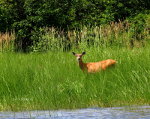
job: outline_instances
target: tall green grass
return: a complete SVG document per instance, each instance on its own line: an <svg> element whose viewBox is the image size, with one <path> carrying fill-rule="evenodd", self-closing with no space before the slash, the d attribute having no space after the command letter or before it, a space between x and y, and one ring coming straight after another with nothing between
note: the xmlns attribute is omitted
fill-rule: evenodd
<svg viewBox="0 0 150 119"><path fill-rule="evenodd" d="M114 59L118 62L116 66L104 71L98 73L92 74L83 73L78 66L75 58L71 52L57 52L35 53L26 54L8 53L0 53L0 110L36 110L59 109L67 109L91 107L109 107L113 106L136 105L141 105L150 104L150 61L149 63L150 55L150 50L148 46L146 47L129 49L125 48L113 47L109 48L99 47L93 47L85 49L87 54L83 58L83 62L93 62L110 58ZM75 52L82 52L84 49L76 49Z"/></svg>

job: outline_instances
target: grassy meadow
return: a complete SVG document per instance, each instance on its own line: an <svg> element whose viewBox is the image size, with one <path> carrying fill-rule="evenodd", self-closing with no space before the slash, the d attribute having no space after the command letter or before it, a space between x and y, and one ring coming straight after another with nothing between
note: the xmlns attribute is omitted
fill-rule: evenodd
<svg viewBox="0 0 150 119"><path fill-rule="evenodd" d="M78 31L71 31L67 33L71 49L68 51L62 51L68 46L67 42L64 44L65 37L63 33L59 33L53 28L47 29L46 33L40 38L44 39L33 47L33 52L29 53L19 53L13 52L14 46L13 44L15 37L12 33L0 34L0 106L0 111L11 110L15 111L22 110L37 110L60 109L68 109L92 107L110 107L114 106L137 105L150 105L150 56L149 31L145 29L135 36L136 32L127 24L120 23L118 24L112 24L107 26L97 27L91 29L83 28L82 32L78 33ZM116 66L101 72L92 74L84 73L81 70L78 66L76 59L72 54L72 51L79 53L86 51L86 55L82 58L84 62L94 62L107 59L113 59L117 60ZM45 52L41 52L42 48Z"/></svg>
<svg viewBox="0 0 150 119"><path fill-rule="evenodd" d="M116 59L118 62L116 66L104 71L98 73L92 74L83 73L78 66L75 58L71 52L58 52L36 53L27 54L7 53L0 53L0 96L1 94L0 103L0 110L35 110L60 109L64 108L66 109L91 107L95 106L106 107L116 106L133 105L141 105L150 104L150 74L150 61L149 63L150 55L150 51L148 47L145 48L136 48L132 49L116 48L91 48L87 50L86 55L82 58L86 62L97 61L107 59L109 58ZM81 52L80 50L76 50L76 52Z"/></svg>

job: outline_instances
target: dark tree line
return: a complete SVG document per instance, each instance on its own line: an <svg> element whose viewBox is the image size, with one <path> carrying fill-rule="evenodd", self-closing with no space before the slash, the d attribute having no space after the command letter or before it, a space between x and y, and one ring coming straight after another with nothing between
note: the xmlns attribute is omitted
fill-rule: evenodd
<svg viewBox="0 0 150 119"><path fill-rule="evenodd" d="M11 29L15 30L17 38L16 39L16 46L20 46L16 49L23 49L25 52L32 44L35 39L38 43L39 28L46 27L52 27L52 26L63 29L64 30L69 30L82 27L84 25L89 26L105 24L110 22L111 21L115 21L124 20L128 18L132 18L140 13L149 13L149 9L150 1L148 0L0 0L0 31L3 32L13 30Z"/></svg>

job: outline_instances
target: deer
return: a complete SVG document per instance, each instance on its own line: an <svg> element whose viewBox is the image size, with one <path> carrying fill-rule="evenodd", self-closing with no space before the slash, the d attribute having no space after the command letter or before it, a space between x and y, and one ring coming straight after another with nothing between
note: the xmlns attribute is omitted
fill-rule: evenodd
<svg viewBox="0 0 150 119"><path fill-rule="evenodd" d="M109 67L110 67L116 64L116 61L112 59L109 59L101 61L95 62L84 63L82 60L82 56L86 54L86 52L82 52L81 54L77 54L74 52L72 52L73 55L77 57L76 58L78 62L80 69L85 72L85 71L89 73L95 73L100 71L105 70Z"/></svg>

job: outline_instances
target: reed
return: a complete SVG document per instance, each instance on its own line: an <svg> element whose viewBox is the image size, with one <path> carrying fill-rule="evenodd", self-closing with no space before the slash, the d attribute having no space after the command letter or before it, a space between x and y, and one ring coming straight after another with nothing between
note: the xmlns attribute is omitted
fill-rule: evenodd
<svg viewBox="0 0 150 119"><path fill-rule="evenodd" d="M137 30L140 28L136 27L132 27L135 25L125 21L127 22L121 22L121 21L117 23L113 22L109 24L105 25L98 26L88 27L83 26L79 31L79 29L64 31L53 27L49 28L42 28L39 31L45 31L41 33L39 32L39 41L35 40L34 39L34 34L32 34L33 45L29 49L34 52L45 51L70 51L70 50L78 48L79 49L83 49L91 47L120 47L131 48L135 47L139 48L140 47L144 47L149 41L150 37L149 32L149 24L145 25L145 27L141 29L143 30ZM14 41L15 39L15 33L13 32L9 33L8 32L4 33L0 33L0 51L14 51L15 47ZM37 38L37 33L35 31L36 35L35 35Z"/></svg>
<svg viewBox="0 0 150 119"><path fill-rule="evenodd" d="M6 32L4 33L0 33L0 52L11 51L11 52L14 51L14 47L15 33L13 32Z"/></svg>
<svg viewBox="0 0 150 119"><path fill-rule="evenodd" d="M118 47L124 47L128 48L139 47L144 47L149 38L150 39L149 31L146 26L143 31L138 34L136 32L136 28L133 28L127 21L126 23L122 22L116 23L112 22L112 23L108 25L96 26L91 28L87 27L83 27L79 32L77 29L70 31L66 32L60 31L61 32L58 31L54 28L45 28L45 33L42 38L45 39L40 41L42 42L37 43L42 46L44 45L42 44L47 44L44 50L59 51L64 51L78 48L95 47L109 47L113 46ZM38 52L38 47L36 47L35 48Z"/></svg>

